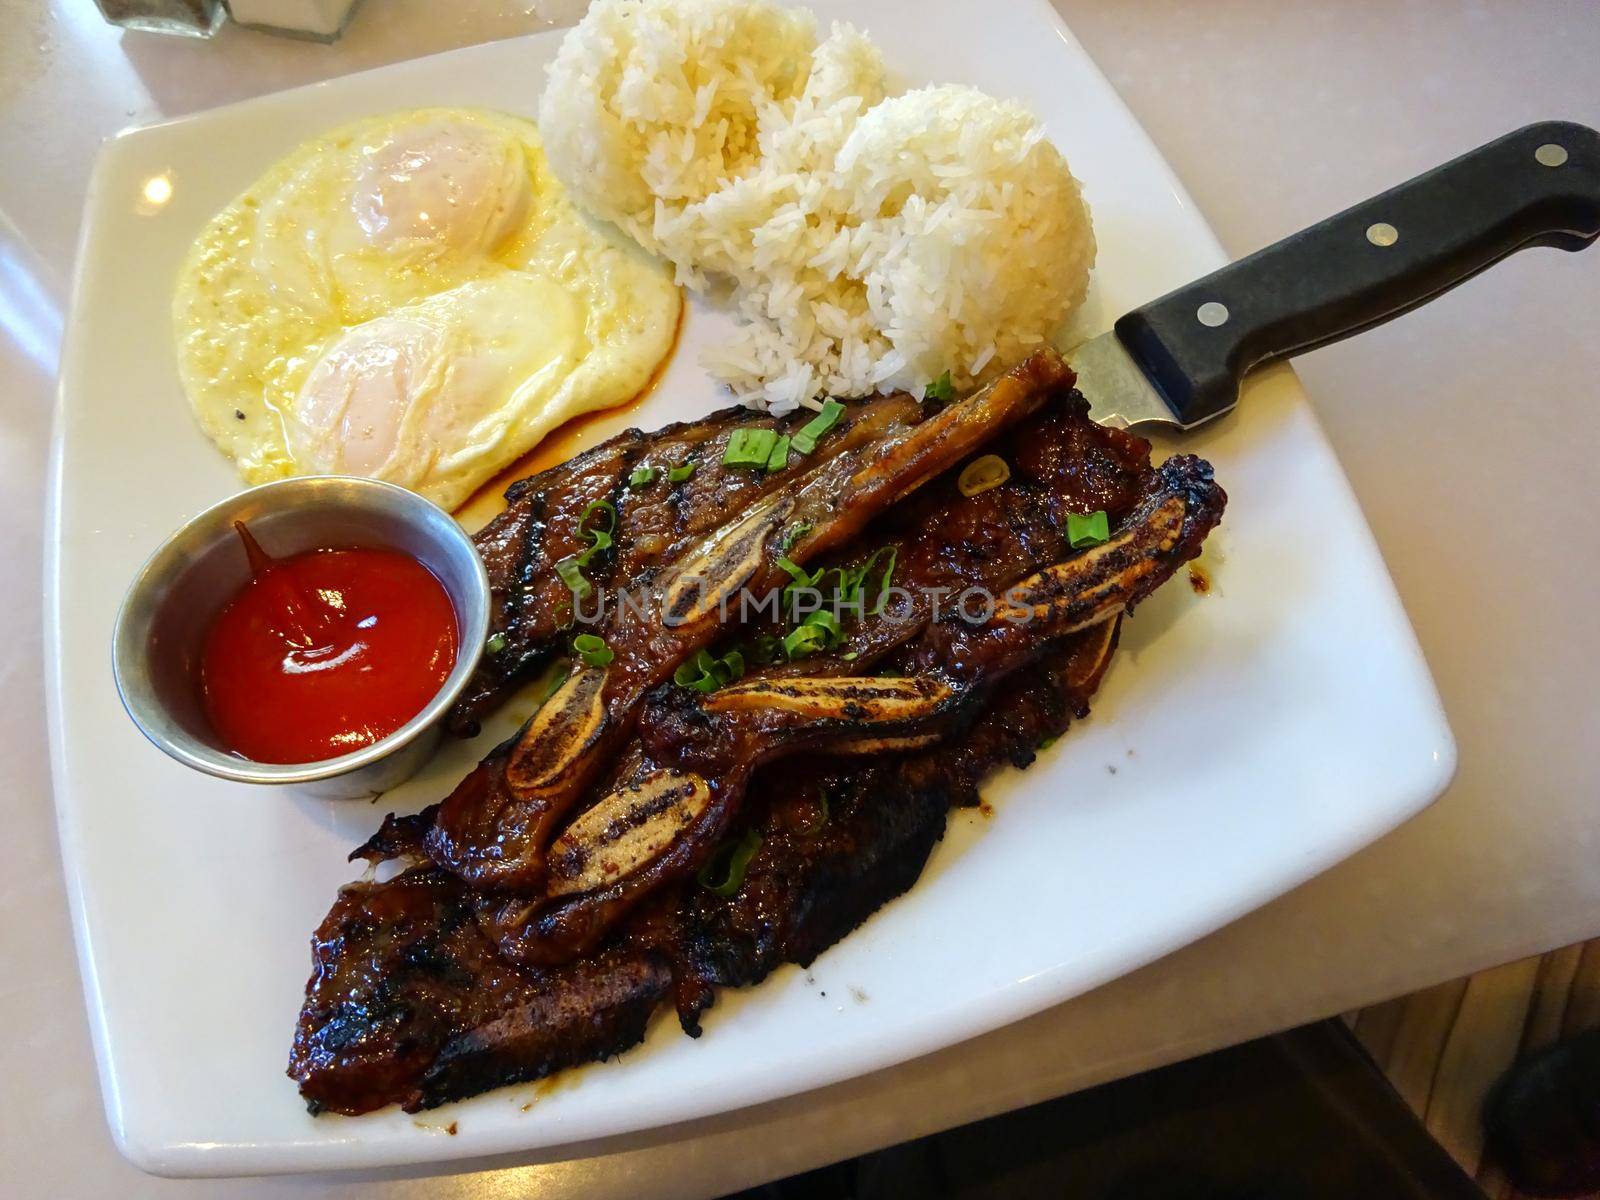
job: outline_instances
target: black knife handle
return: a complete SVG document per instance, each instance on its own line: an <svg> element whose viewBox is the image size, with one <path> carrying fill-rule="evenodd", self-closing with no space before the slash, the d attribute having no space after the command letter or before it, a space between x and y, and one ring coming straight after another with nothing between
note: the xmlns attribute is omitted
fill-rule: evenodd
<svg viewBox="0 0 1600 1200"><path fill-rule="evenodd" d="M1400 315L1461 283L1519 249L1539 245L1577 251L1600 237L1600 132L1571 122L1531 124L1274 244L1127 314L1114 325L1117 334L1185 426L1216 416L1234 405L1241 376L1257 365L1329 344Z"/></svg>

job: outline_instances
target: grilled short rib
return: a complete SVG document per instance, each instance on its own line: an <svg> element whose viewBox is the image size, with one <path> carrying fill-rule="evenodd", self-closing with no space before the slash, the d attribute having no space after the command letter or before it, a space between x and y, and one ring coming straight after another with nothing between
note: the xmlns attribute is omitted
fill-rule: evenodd
<svg viewBox="0 0 1600 1200"><path fill-rule="evenodd" d="M725 898L692 884L653 896L598 953L554 969L518 969L507 965L475 922L475 896L459 879L431 866L415 867L386 882L347 885L312 938L314 966L288 1066L311 1110L358 1114L394 1103L414 1112L618 1054L642 1039L651 1016L669 1001L693 1036L718 987L754 985L786 961L805 965L915 881L943 831L949 806L976 803L978 783L996 767L1031 763L1036 747L1083 713L1109 657L1112 629L1081 634L1014 679L1002 699L977 717L965 734L934 750L861 759L815 759L798 771L792 765L758 776L745 817L764 837L737 893ZM417 821L388 822L389 837L373 850L379 856L412 847Z"/></svg>
<svg viewBox="0 0 1600 1200"><path fill-rule="evenodd" d="M1138 504L1107 542L1034 571L1005 573L1002 554L973 561L967 584L1005 597L989 618L960 608L923 626L895 660L893 678L864 674L876 659L819 664L816 673L750 677L707 694L671 687L653 694L639 727L640 754L554 842L545 902L518 897L485 904L502 955L521 965L556 965L588 954L645 896L701 867L736 819L754 771L766 763L802 752L867 753L927 745L961 726L964 711L983 702L989 690L1063 638L1127 612L1195 555L1221 513L1222 496L1206 463L1179 455L1148 474ZM873 625L905 626L887 614L860 622L868 636L851 639L870 646Z"/></svg>
<svg viewBox="0 0 1600 1200"><path fill-rule="evenodd" d="M480 916L489 899L433 865L415 866L392 881L347 886L313 939L314 965L289 1067L312 1109L356 1113L396 1103L415 1111L617 1053L641 1039L652 1013L670 1000L691 1035L719 987L753 985L784 962L806 963L914 882L943 829L950 805L975 803L979 782L998 766L1030 763L1036 747L1083 713L1111 655L1118 621L1066 637L1007 678L1006 686L963 710L935 747L844 758L820 754L755 773L733 832L757 828L763 839L735 894L723 898L687 880L668 884L646 897L599 946L578 960L555 966L514 967L496 949ZM1014 480L980 497L962 498L948 475L889 511L840 560L892 541L903 548L903 580L980 580L1042 566L1058 559L1064 513L1105 508L1115 524L1132 509L1153 476L1142 440L1091 424L1082 398L1064 391L1052 405L992 447L1013 464ZM959 641L940 622L915 636L857 643L884 672L927 669ZM420 860L432 809L412 818L389 819L359 854ZM772 670L776 674L848 673L842 648Z"/></svg>
<svg viewBox="0 0 1600 1200"><path fill-rule="evenodd" d="M524 727L511 751L495 761L501 777L490 787L460 787L442 802L426 843L430 859L475 886L523 895L537 893L545 883L547 849L603 768L627 745L646 695L672 677L676 668L715 640L728 621L728 601L738 594L763 596L784 586L795 563L802 566L849 543L871 519L1036 411L1056 392L1073 384L1071 369L1053 348L1038 351L982 388L917 421L902 420L878 436L844 449L734 515L652 571L646 604L613 604L591 631L602 636L611 653L607 663L578 663Z"/></svg>
<svg viewBox="0 0 1600 1200"><path fill-rule="evenodd" d="M740 407L729 407L695 421L672 425L648 434L632 428L564 463L513 484L506 492L507 506L474 539L489 576L492 598L490 629L495 651L486 655L449 716L450 728L462 736L476 733L481 719L566 650L572 607L571 593L555 571L555 563L589 547L580 527L585 510L595 501L615 505L618 524L611 549L593 559L584 572L596 588L637 586L683 549L766 495L793 484L798 477L888 430L923 420L925 407L901 392L857 404L810 456L794 456L790 466L772 473L722 464L729 439L735 429L757 427L792 434L816 415L808 410L777 419ZM674 468L694 468L688 479L673 484L667 476ZM632 487L636 471L652 482Z"/></svg>
<svg viewBox="0 0 1600 1200"><path fill-rule="evenodd" d="M976 585L997 594L1041 565L1072 555L1065 531L1069 514L1105 510L1114 522L1129 514L1152 477L1148 443L1132 434L1095 425L1081 396L1072 391L1070 377L1054 373L1046 386L1050 398L1034 416L985 445L1012 465L1010 478L1003 485L967 497L960 492L957 472L948 472L886 511L858 542L818 564L821 568L847 566L892 548L897 558L893 578L908 600L908 611L894 613L894 619L849 623L846 640L830 653L765 668L751 675L846 675L868 670L893 649L917 637L933 617L933 598L943 590L947 615L951 596ZM513 894L489 920L496 927L503 952L525 964L580 952L613 918L573 914L592 928L577 935L554 926L572 924L567 912L531 911L529 898ZM492 751L444 806L483 814L486 822L515 808L505 766L511 742ZM699 849L723 831L707 828Z"/></svg>

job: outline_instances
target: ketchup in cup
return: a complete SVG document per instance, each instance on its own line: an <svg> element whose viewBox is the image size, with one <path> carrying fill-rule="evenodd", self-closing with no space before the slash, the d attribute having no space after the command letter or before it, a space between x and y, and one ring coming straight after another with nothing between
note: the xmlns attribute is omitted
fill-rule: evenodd
<svg viewBox="0 0 1600 1200"><path fill-rule="evenodd" d="M318 549L279 559L268 556L241 522L235 524L250 560L252 577L224 606L204 640L200 668L203 702L212 726L232 751L258 762L281 764L311 763L340 756L377 742L402 727L434 698L456 664L459 634L455 612L444 586L421 562L401 552L378 548Z"/></svg>

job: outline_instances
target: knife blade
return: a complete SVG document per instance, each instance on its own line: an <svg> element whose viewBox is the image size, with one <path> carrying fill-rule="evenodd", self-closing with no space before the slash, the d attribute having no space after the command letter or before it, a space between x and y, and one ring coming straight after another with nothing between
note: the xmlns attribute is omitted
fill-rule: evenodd
<svg viewBox="0 0 1600 1200"><path fill-rule="evenodd" d="M1109 331L1083 343L1065 356L1077 376L1077 388L1090 401L1090 417L1101 424L1125 429L1135 425L1156 422L1187 428L1164 397L1150 381L1142 367L1122 344L1114 331Z"/></svg>
<svg viewBox="0 0 1600 1200"><path fill-rule="evenodd" d="M1242 378L1253 368L1338 341L1414 309L1526 246L1551 246L1574 252L1600 239L1600 133L1583 125L1552 121L1526 126L1250 255L1126 314L1109 330L1066 353L1097 422L1122 427L1154 422L1189 430L1234 408Z"/></svg>

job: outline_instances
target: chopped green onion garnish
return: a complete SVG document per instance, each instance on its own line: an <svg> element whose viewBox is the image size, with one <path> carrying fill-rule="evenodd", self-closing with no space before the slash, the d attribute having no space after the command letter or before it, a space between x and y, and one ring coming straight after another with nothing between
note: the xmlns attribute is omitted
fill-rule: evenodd
<svg viewBox="0 0 1600 1200"><path fill-rule="evenodd" d="M785 638L783 643L786 654L791 661L801 659L826 649L827 631L814 625L804 624L791 631Z"/></svg>
<svg viewBox="0 0 1600 1200"><path fill-rule="evenodd" d="M881 612L886 592L896 564L898 549L894 546L885 546L878 549L862 563L852 568L830 568L839 578L830 597L835 603L859 611L865 611L866 582L882 558L887 555L888 561L876 593L879 602L871 611L874 616ZM820 571L811 581L815 586L826 572Z"/></svg>
<svg viewBox="0 0 1600 1200"><path fill-rule="evenodd" d="M953 399L955 394L953 383L950 371L946 370L941 376L929 383L925 389L923 399L947 402Z"/></svg>
<svg viewBox="0 0 1600 1200"><path fill-rule="evenodd" d="M803 623L790 632L783 640L785 652L791 661L837 646L842 639L839 620L833 612L824 609L810 614Z"/></svg>
<svg viewBox="0 0 1600 1200"><path fill-rule="evenodd" d="M580 533L590 539L590 546L581 552L558 561L555 565L556 572L572 593L575 599L582 599L592 591L592 586L583 573L595 555L611 547L613 543L612 535L617 523L617 509L609 501L592 501L582 510L578 524ZM606 520L603 527L586 528L591 516L597 512L604 513Z"/></svg>
<svg viewBox="0 0 1600 1200"><path fill-rule="evenodd" d="M727 897L734 895L742 884L750 862L758 851L762 841L760 833L751 828L739 840L731 840L718 846L697 873L696 878L701 886L720 896Z"/></svg>
<svg viewBox="0 0 1600 1200"><path fill-rule="evenodd" d="M1103 509L1086 515L1070 513L1067 516L1067 533L1070 546L1076 550L1101 545L1109 540L1109 530L1107 514Z"/></svg>
<svg viewBox="0 0 1600 1200"><path fill-rule="evenodd" d="M839 619L836 614L828 610L820 610L807 617L805 624L809 626L818 626L825 630L831 645L836 645L841 639L841 627Z"/></svg>
<svg viewBox="0 0 1600 1200"><path fill-rule="evenodd" d="M958 477L958 489L962 496L970 498L999 486L1010 479L1009 465L999 455L985 454L967 464Z"/></svg>
<svg viewBox="0 0 1600 1200"><path fill-rule="evenodd" d="M688 462L670 468L668 472L668 482L677 483L685 481L692 477L696 469L696 464Z"/></svg>
<svg viewBox="0 0 1600 1200"><path fill-rule="evenodd" d="M692 658L680 663L674 672L673 681L679 686L705 692L713 691L716 685L711 670L714 660L707 650L702 649Z"/></svg>
<svg viewBox="0 0 1600 1200"><path fill-rule="evenodd" d="M762 428L741 428L733 431L722 460L724 466L750 466L765 469L778 437L774 430Z"/></svg>
<svg viewBox="0 0 1600 1200"><path fill-rule="evenodd" d="M893 545L879 548L857 570L852 586L853 600L864 600L866 582L881 556L887 555L888 560L878 584L875 604L871 610L872 615L881 615L887 601L887 595L897 563L898 547Z"/></svg>
<svg viewBox="0 0 1600 1200"><path fill-rule="evenodd" d="M814 527L810 522L801 521L790 527L784 534L781 549L785 554L797 542L811 532Z"/></svg>
<svg viewBox="0 0 1600 1200"><path fill-rule="evenodd" d="M792 436L792 448L801 454L810 454L815 448L817 441L829 431L838 421L845 411L845 406L836 400L827 399L818 415Z"/></svg>
<svg viewBox="0 0 1600 1200"><path fill-rule="evenodd" d="M874 609L874 615L880 615L885 608L895 569L897 565L898 547L890 547L889 560L881 578L877 603Z"/></svg>
<svg viewBox="0 0 1600 1200"><path fill-rule="evenodd" d="M505 649L508 643L507 635L503 632L497 632L487 639L484 649L487 655L497 655Z"/></svg>
<svg viewBox="0 0 1600 1200"><path fill-rule="evenodd" d="M604 529L608 532L614 530L617 518L617 511L615 505L608 501L602 500L595 500L586 505L581 514L579 524L580 530L586 525L591 515L597 511L603 511L607 516L607 523Z"/></svg>
<svg viewBox="0 0 1600 1200"><path fill-rule="evenodd" d="M1044 739L1038 743L1037 750L1042 751L1048 750L1052 746L1059 740L1059 735L1052 735Z"/></svg>
<svg viewBox="0 0 1600 1200"><path fill-rule="evenodd" d="M638 489L647 486L655 481L659 474L659 470L655 467L641 466L634 469L629 478L629 484L631 488Z"/></svg>
<svg viewBox="0 0 1600 1200"><path fill-rule="evenodd" d="M797 605L799 591L816 588L825 573L825 569L820 569L813 575L785 556L781 556L777 561L777 565L791 576L791 582L784 587L781 598L782 603L787 610L793 608Z"/></svg>
<svg viewBox="0 0 1600 1200"><path fill-rule="evenodd" d="M766 471L773 472L783 469L787 465L791 444L791 437L786 434L777 437L766 464Z"/></svg>
<svg viewBox="0 0 1600 1200"><path fill-rule="evenodd" d="M819 570L814 576L785 556L780 556L777 561L777 565L791 576L792 580L796 583L809 586L820 580L823 572Z"/></svg>
<svg viewBox="0 0 1600 1200"><path fill-rule="evenodd" d="M677 685L703 693L709 693L741 677L744 672L744 657L739 651L734 650L720 658L716 658L703 648L690 659L680 664L674 673L673 679Z"/></svg>
<svg viewBox="0 0 1600 1200"><path fill-rule="evenodd" d="M576 557L580 566L587 566L596 554L610 548L613 543L611 533L615 529L616 515L614 507L606 502L593 502L585 510L580 520L580 531L590 539L591 545ZM590 513L597 509L610 513L610 518L605 528L584 529L584 525Z"/></svg>
<svg viewBox="0 0 1600 1200"><path fill-rule="evenodd" d="M601 637L593 634L581 634L574 638L572 645L574 652L590 667L604 667L614 660L615 654Z"/></svg>
<svg viewBox="0 0 1600 1200"><path fill-rule="evenodd" d="M571 592L575 599L582 599L591 593L593 587L582 572L582 566L579 560L584 557L580 555L559 560L555 565L556 573Z"/></svg>

